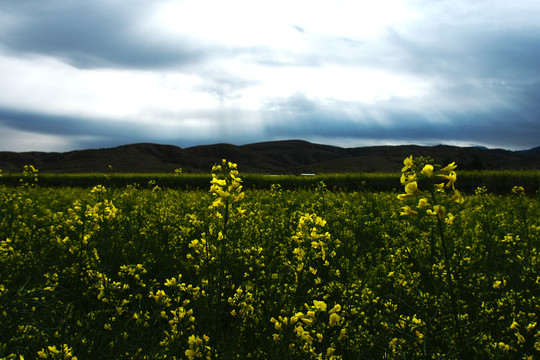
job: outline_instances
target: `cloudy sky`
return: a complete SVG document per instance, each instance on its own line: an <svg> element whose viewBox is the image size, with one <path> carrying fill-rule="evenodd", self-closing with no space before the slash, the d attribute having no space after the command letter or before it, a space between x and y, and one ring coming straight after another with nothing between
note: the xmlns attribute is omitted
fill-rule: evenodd
<svg viewBox="0 0 540 360"><path fill-rule="evenodd" d="M515 150L540 146L540 0L388 0L368 1L346 0L49 0L0 0L0 151L64 151L115 146L139 142L153 142L184 147L222 142L237 144L286 139L298 139L347 147L386 144L433 144L477 145Z"/></svg>

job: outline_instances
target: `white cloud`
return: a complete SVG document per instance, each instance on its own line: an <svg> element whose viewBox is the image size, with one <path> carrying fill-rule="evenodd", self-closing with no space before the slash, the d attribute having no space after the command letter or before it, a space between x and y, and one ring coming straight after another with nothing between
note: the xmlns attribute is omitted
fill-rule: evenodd
<svg viewBox="0 0 540 360"><path fill-rule="evenodd" d="M188 35L202 42L225 44L225 46L246 47L265 46L283 50L302 51L309 42L318 36L335 37L369 38L380 35L388 27L411 21L416 17L415 11L406 5L405 1L388 0L373 2L349 1L300 0L296 1L277 0L269 1L234 0L225 2L208 0L188 0L184 1L167 1L160 6L144 24L143 28L162 33L166 37Z"/></svg>
<svg viewBox="0 0 540 360"><path fill-rule="evenodd" d="M94 144L105 138L109 142L157 141L181 144L199 142L246 142L286 136L313 138L326 133L328 144L343 141L352 134L369 134L371 142L403 140L401 124L406 120L412 129L407 139L417 134L417 141L435 138L437 125L449 132L448 140L470 142L449 137L460 135L454 130L470 119L481 119L476 138L484 142L519 142L525 147L534 142L539 107L535 95L540 85L540 71L537 60L540 53L540 28L534 15L540 10L538 1L390 0L372 2L345 0L328 1L168 0L136 2L127 7L122 1L70 2L55 0L45 5L40 1L0 3L0 111L5 117L0 123L14 135L26 130L25 136L35 133L43 134L37 144L47 141L61 148L60 133L73 135L63 144ZM491 123L506 124L502 117L513 119L514 125L505 130L513 136L501 137L488 130ZM522 133L519 124L531 131Z"/></svg>
<svg viewBox="0 0 540 360"><path fill-rule="evenodd" d="M190 110L216 105L216 101L208 94L195 91L202 81L196 76L187 74L113 69L77 69L52 58L37 56L23 59L0 55L0 70L3 75L3 80L0 84L0 91L4 94L0 99L0 106L11 107L22 110L39 111L50 114L108 118L115 121L132 120L142 113L147 112L149 108L164 109L174 109L179 108Z"/></svg>

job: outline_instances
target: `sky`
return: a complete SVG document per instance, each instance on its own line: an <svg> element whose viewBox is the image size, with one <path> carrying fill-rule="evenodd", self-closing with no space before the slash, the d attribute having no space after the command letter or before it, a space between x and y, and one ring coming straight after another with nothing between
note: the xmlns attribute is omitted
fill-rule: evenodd
<svg viewBox="0 0 540 360"><path fill-rule="evenodd" d="M186 147L219 143L242 145L255 142L296 139L345 147L401 144L479 146L517 150L540 147L540 0L388 0L368 1L346 0L129 0L0 0L0 151L67 151L148 142Z"/></svg>

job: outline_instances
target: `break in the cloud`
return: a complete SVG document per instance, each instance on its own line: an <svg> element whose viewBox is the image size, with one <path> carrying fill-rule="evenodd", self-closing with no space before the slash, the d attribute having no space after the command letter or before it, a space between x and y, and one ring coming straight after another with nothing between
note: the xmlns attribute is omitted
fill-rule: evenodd
<svg viewBox="0 0 540 360"><path fill-rule="evenodd" d="M25 0L0 2L0 150L24 151L29 150L60 151L85 148L104 147L144 141L187 146L220 142L239 144L261 141L296 138L343 146L410 143L425 144L441 143L523 149L540 145L540 25L537 20L540 4L536 1L468 0L387 0L374 2L340 1L157 0L153 1L79 0Z"/></svg>

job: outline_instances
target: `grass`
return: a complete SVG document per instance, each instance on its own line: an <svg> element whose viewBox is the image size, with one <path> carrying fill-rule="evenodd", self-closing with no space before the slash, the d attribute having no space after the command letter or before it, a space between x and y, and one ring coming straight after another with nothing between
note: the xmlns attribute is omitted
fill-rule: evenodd
<svg viewBox="0 0 540 360"><path fill-rule="evenodd" d="M148 174L126 173L93 173L59 174L45 173L39 175L39 182L41 187L91 187L100 184L110 187L123 188L129 185L136 185L142 188L158 185L163 188L180 189L207 189L211 176L207 174L190 174L158 173ZM268 189L274 184L280 184L283 189L315 189L322 181L330 189L349 191L397 191L400 186L398 173L343 173L339 174L322 174L311 176L283 175L243 174L244 187L252 189ZM503 194L510 192L515 183L523 186L528 194L533 194L540 189L540 171L536 170L517 171L513 170L502 170L500 171L460 171L460 187L463 192L472 194L478 186L486 186L491 192ZM0 177L0 184L15 186L19 184L23 174L9 173Z"/></svg>

